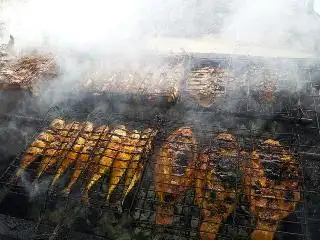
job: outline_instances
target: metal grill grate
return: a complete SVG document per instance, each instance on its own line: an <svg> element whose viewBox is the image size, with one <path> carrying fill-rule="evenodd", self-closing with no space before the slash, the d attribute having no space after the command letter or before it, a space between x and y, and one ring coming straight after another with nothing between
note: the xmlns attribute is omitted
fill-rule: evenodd
<svg viewBox="0 0 320 240"><path fill-rule="evenodd" d="M315 239L319 236L320 208L318 201L320 194L319 184L320 154L318 145L320 134L318 110L320 97L313 70L299 65L299 81L300 86L290 91L284 91L285 77L281 80L272 103L261 103L254 98L250 81L244 82L243 92L239 91L237 95L227 94L221 96L209 107L203 107L189 97L189 93L184 85L179 101L168 110L143 115L133 109L126 111L114 109L111 113L108 107L102 108L84 99L81 105L67 105L66 109L57 108L40 121L31 121L27 124L35 126L40 123L36 132L43 130L54 117L62 117L71 121L91 121L97 124L114 125L122 123L132 129L142 129L148 127L159 130L153 145L153 155L144 159L145 165L141 179L134 189L128 196L121 208L120 199L122 181L111 199L110 203L106 204L105 195L109 183L108 175L92 189L89 207L82 203L82 186L87 180L83 175L70 194L66 196L62 191L70 174L65 174L56 187L50 189L48 186L51 180L49 171L39 185L40 192L34 193L30 185L35 167L31 167L20 187L15 183L10 181L20 163L22 155L18 156L4 172L0 180L3 187L0 211L7 215L15 215L20 218L29 219L35 222L34 231L30 236L47 240L49 233L52 239L71 238L77 235L76 231L88 234L94 239L106 237L112 239L124 238L135 239L199 239L203 213L196 203L196 194L194 185L172 204L174 210L173 223L169 225L156 224L156 206L160 203L155 191L154 168L164 142L171 133L180 127L187 126L191 127L197 139L197 146L200 151L217 147L213 137L222 132L228 132L235 136L241 150L250 153L261 145L261 141L271 138L277 140L291 152L300 169L301 196L294 210L286 217L280 220L275 235L276 239ZM230 172L236 173L233 188L236 193L231 202L232 210L221 224L216 239L249 239L256 225L243 191L241 162L249 158L237 155L235 163ZM236 84L238 76L242 76L249 62L234 60L222 65L231 70ZM30 212L10 209L10 202L18 199L16 207L34 208ZM206 66L214 65L218 60L205 62ZM267 178L272 178L272 171L266 171ZM10 140L12 133L7 133ZM192 68L200 66L196 63ZM285 72L286 77L291 75ZM217 199L212 201L217 204Z"/></svg>

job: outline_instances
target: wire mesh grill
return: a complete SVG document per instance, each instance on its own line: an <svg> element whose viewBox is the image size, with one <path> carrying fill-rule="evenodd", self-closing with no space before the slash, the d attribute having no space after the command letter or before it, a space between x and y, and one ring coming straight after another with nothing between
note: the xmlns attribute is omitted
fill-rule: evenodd
<svg viewBox="0 0 320 240"><path fill-rule="evenodd" d="M204 107L189 99L189 91L185 89L179 101L161 115L138 116L139 112L131 115L135 108L125 116L104 109L98 114L92 114L95 110L89 107L90 103L84 101L85 109L76 105L73 119L83 122L88 121L106 125L120 122L132 129L142 129L149 127L159 130L153 144L152 155L144 158L144 166L141 179L121 205L124 183L122 179L108 204L105 199L109 187L110 175L106 176L94 186L90 193L90 207L83 203L83 185L89 180L83 175L78 181L68 196L62 191L67 184L71 173L75 170L75 166L69 168L68 172L62 176L54 188L49 187L58 167L53 168L36 184L32 183L37 168L31 167L20 183L20 187L15 183L8 181L15 173L23 156L18 156L1 177L1 183L5 188L10 199L20 198L19 204L37 209L31 214L13 213L7 210L6 214L19 215L25 219L28 214L36 224L34 236L45 239L48 233L52 233L52 239L67 238L77 232L84 232L98 238L106 237L113 239L126 237L130 239L195 239L204 238L201 232L204 228L203 224L207 219L212 230L218 221L220 225L216 233L211 233L211 237L216 235L218 239L249 239L256 227L258 218L250 207L243 181L245 173L241 163L250 160L251 153L261 146L264 140L270 139L279 140L282 146L289 151L292 158L298 164L299 172L298 180L299 190L287 191L288 197L297 204L284 215L284 208L279 211L284 216L277 220L275 237L279 239L315 239L319 236L318 225L320 220L318 199L320 194L319 183L319 124L318 115L319 95L316 82L312 77L313 73L305 68L306 74L299 79L300 88L284 93L279 83L272 103L262 103L253 97L253 91L245 91L237 95L223 94L209 107ZM173 200L169 195L163 202L156 193L155 168L164 143L170 134L184 125L191 128L197 140L198 160L204 154L216 152L219 145L214 138L219 134L229 132L237 139L236 154L225 163L221 157L221 166L217 164L219 178L214 181L217 185L213 187L215 191L209 192L204 188L203 192L211 198L207 201L214 209L216 215L226 215L216 221L212 219L212 213L207 216L202 204L196 203L200 193L194 183ZM173 211L172 224L157 224L157 210L159 206ZM264 171L267 179L283 180L276 164L272 166L264 165ZM76 145L78 133L72 136L72 129L70 132L72 140L68 147L72 149ZM300 199L292 200L292 193L300 191ZM2 211L8 206L8 200L4 199L0 207ZM248 79L243 88L251 90L251 84ZM48 115L51 120L57 116L61 116L61 112L55 111L56 116ZM49 126L46 118L40 128ZM68 115L69 108L66 109L63 117ZM193 172L200 172L197 165ZM232 107L225 103L236 103ZM82 112L84 117L75 114ZM248 67L238 67L243 70ZM36 185L39 190L33 190ZM48 224L52 228L45 228ZM283 185L273 184L278 187Z"/></svg>

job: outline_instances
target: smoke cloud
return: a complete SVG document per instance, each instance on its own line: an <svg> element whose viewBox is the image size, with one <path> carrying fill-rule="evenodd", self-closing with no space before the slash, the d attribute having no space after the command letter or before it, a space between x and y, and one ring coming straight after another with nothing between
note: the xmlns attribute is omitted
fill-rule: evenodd
<svg viewBox="0 0 320 240"><path fill-rule="evenodd" d="M172 50L183 48L190 50L212 51L220 48L224 51L235 51L235 48L243 48L250 53L250 48L260 48L292 50L308 53L318 50L318 36L320 32L320 20L317 14L308 11L309 0L300 1L296 0L279 0L275 1L263 0L258 1L248 0L190 0L186 1L178 0L167 2L158 2L143 0L126 1L122 0L115 1L91 0L80 1L72 0L36 0L10 1L2 0L0 7L0 21L5 28L2 32L3 40L8 39L9 32L16 37L17 46L21 48L32 48L50 47L63 53L72 51L83 52L99 55L112 52L134 54L148 50L154 50L154 44L149 44L150 38L159 37L183 38L176 42L157 42L158 49ZM205 47L198 46L193 42L186 42L188 39L200 39L197 44ZM318 8L318 0L313 4Z"/></svg>

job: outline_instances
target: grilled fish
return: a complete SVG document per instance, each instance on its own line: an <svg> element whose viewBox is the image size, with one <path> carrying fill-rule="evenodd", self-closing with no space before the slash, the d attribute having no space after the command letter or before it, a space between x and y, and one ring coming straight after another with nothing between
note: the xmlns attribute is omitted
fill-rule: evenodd
<svg viewBox="0 0 320 240"><path fill-rule="evenodd" d="M84 194L84 202L89 205L89 200L88 195L89 191L96 182L100 180L100 179L110 168L114 160L117 156L121 150L122 143L127 134L127 129L122 125L117 126L111 131L105 135L104 146L99 147L98 155L94 159L92 166L89 169L89 180L85 187Z"/></svg>
<svg viewBox="0 0 320 240"><path fill-rule="evenodd" d="M190 127L182 127L171 134L165 141L160 150L156 160L155 173L155 190L159 200L156 212L156 223L165 225L172 223L173 217L173 208L172 204L185 192L193 185L194 181L195 168L197 156L197 147L196 140Z"/></svg>
<svg viewBox="0 0 320 240"><path fill-rule="evenodd" d="M43 158L39 165L36 178L39 179L41 176L43 174L54 165L56 164L57 160L61 154L63 150L67 147L68 143L67 139L69 139L68 136L69 135L73 134L69 132L71 129L74 123L68 123L70 124L66 124L58 130L56 132L55 138L54 142L50 143L50 144L46 150L43 155Z"/></svg>
<svg viewBox="0 0 320 240"><path fill-rule="evenodd" d="M73 172L70 180L67 186L64 190L65 194L69 194L73 186L76 182L77 180L80 176L82 172L86 169L90 159L90 154L98 143L99 139L103 137L103 133L108 131L108 127L106 126L101 126L96 129L92 134L87 137L89 138L86 143L86 144L83 148L75 164L75 168Z"/></svg>
<svg viewBox="0 0 320 240"><path fill-rule="evenodd" d="M233 205L235 201L236 189L235 183L237 179L236 167L239 160L239 148L235 138L233 135L226 133L222 133L213 138L210 148L206 149L199 156L200 164L196 173L196 179L195 183L196 191L196 195L195 199L196 203L200 208L203 219L200 226L200 233L201 239L206 239L215 240L222 222L226 220L233 210Z"/></svg>
<svg viewBox="0 0 320 240"><path fill-rule="evenodd" d="M113 163L111 172L110 177L109 187L106 199L108 202L111 195L111 194L114 190L127 170L130 163L136 164L134 163L140 160L140 156L135 154L134 155L135 151L142 151L142 149L143 148L135 146L138 144L140 137L141 133L136 130L134 130L131 134L123 139L122 144L119 149L118 153L115 157Z"/></svg>
<svg viewBox="0 0 320 240"><path fill-rule="evenodd" d="M52 143L55 139L55 131L64 127L64 121L60 119L54 119L50 125L49 129L41 133L40 134L27 150L25 155L23 159L22 160L20 167L16 173L16 177L19 177L22 173L31 163L37 159L37 156L41 155L45 150L46 147Z"/></svg>
<svg viewBox="0 0 320 240"><path fill-rule="evenodd" d="M89 122L87 122L83 124L78 123L74 124L74 130L75 130L74 134L71 139L70 144L66 151L62 155L62 160L51 184L53 187L57 181L65 172L70 166L70 165L74 163L83 147L85 146L86 140L91 133L93 129L93 124ZM84 131L83 133L80 131Z"/></svg>
<svg viewBox="0 0 320 240"><path fill-rule="evenodd" d="M138 131L134 131L134 132L131 136L131 138L135 138L135 133L140 138L138 142L135 147L135 149L131 160L128 167L125 178L124 190L124 194L123 201L127 195L132 189L140 178L144 167L143 163L141 162L141 158L144 153L148 153L151 149L151 143L157 132L151 129L146 129L141 133L141 137L140 137L140 133Z"/></svg>
<svg viewBox="0 0 320 240"><path fill-rule="evenodd" d="M229 74L226 70L217 68L207 67L202 68L191 71L190 75L187 81L187 89L191 95L195 97L199 104L204 107L210 107L215 101L217 97L224 95L226 91L225 89L227 84L228 84Z"/></svg>
<svg viewBox="0 0 320 240"><path fill-rule="evenodd" d="M277 141L270 139L268 139L256 150L252 152L251 158L243 165L244 177L245 193L249 202L250 210L257 221L256 228L251 235L251 240L272 240L279 221L286 217L295 210L297 202L300 201L299 167L293 158L291 153L287 150ZM277 169L279 169L279 164L282 165L281 170L282 171L279 175L280 179L272 179L266 176L266 171L263 164L273 164L271 163L277 164Z"/></svg>

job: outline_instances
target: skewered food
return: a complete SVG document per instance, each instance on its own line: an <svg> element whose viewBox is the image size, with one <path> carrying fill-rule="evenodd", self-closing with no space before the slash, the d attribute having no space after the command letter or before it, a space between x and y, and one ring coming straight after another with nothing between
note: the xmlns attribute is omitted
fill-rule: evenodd
<svg viewBox="0 0 320 240"><path fill-rule="evenodd" d="M157 132L149 128L142 131L141 136L138 142L135 147L135 149L127 170L125 178L124 191L124 196L123 201L127 195L132 189L140 178L144 167L143 162L142 164L141 159L143 152L148 153L151 149L151 143ZM138 132L134 132L134 134L138 134Z"/></svg>
<svg viewBox="0 0 320 240"><path fill-rule="evenodd" d="M200 233L201 239L208 239L212 240L216 239L219 229L223 221L225 221L232 211L235 200L237 179L239 178L239 174L236 170L240 160L240 152L235 138L233 135L226 133L221 133L214 137L209 148L205 149L200 155L200 164L196 173L196 179L195 183L196 191L196 204L201 208L202 220L200 227Z"/></svg>
<svg viewBox="0 0 320 240"><path fill-rule="evenodd" d="M95 158L93 164L89 167L88 182L86 185L84 192L84 199L85 203L89 203L88 193L92 186L103 177L103 176L110 168L113 163L114 159L119 155L122 150L122 145L124 140L127 135L127 131L125 126L119 125L110 131L106 136L105 146L101 146L99 153L102 154L101 158L98 154Z"/></svg>
<svg viewBox="0 0 320 240"><path fill-rule="evenodd" d="M52 121L52 122L49 129L42 132L27 150L25 155L20 166L20 167L16 173L16 177L19 177L28 166L37 159L37 156L41 155L45 150L46 147L51 144L55 141L55 132L60 129L64 127L65 124L63 120L59 119L56 119Z"/></svg>
<svg viewBox="0 0 320 240"><path fill-rule="evenodd" d="M57 181L65 172L77 159L81 151L85 145L86 141L90 135L93 129L93 125L91 122L87 122L83 124L79 123L74 123L73 127L74 131L69 141L68 141L71 146L66 149L67 150L62 153L62 160L55 175L51 185L54 185Z"/></svg>
<svg viewBox="0 0 320 240"><path fill-rule="evenodd" d="M229 81L229 74L227 70L216 68L208 67L204 67L198 69L192 70L187 80L186 87L191 96L193 96L201 106L205 107L209 107L215 102L217 97L224 95L226 92L226 87Z"/></svg>
<svg viewBox="0 0 320 240"><path fill-rule="evenodd" d="M245 193L249 201L250 209L256 220L256 227L251 236L251 240L273 240L279 221L286 217L295 210L298 201L300 201L300 195L299 172L298 165L293 158L292 154L287 150L277 141L270 139L268 139L256 150L252 152L251 158L246 162L243 168L244 174ZM264 167L267 164L272 164L277 165L277 169L282 170L273 180L266 176L266 171ZM283 165L279 169L279 165Z"/></svg>
<svg viewBox="0 0 320 240"><path fill-rule="evenodd" d="M197 155L197 142L190 127L182 127L171 134L165 141L160 150L156 160L155 173L155 190L159 200L156 212L156 224L168 224L172 223L173 213L173 208L172 204L192 186L194 182L194 178Z"/></svg>
<svg viewBox="0 0 320 240"><path fill-rule="evenodd" d="M94 130L92 134L88 134L88 138L85 144L80 153L80 155L77 160L75 164L75 167L70 180L67 186L64 190L65 194L69 194L73 186L84 170L87 169L87 165L89 164L90 157L90 153L93 153L92 152L97 145L100 138L103 138L103 134L107 132L108 132L109 128L106 126L101 126Z"/></svg>

